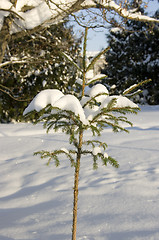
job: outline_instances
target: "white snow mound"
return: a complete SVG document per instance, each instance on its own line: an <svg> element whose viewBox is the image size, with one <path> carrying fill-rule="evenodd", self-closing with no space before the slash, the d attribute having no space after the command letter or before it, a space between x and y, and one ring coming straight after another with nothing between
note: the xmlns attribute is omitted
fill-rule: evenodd
<svg viewBox="0 0 159 240"><path fill-rule="evenodd" d="M134 103L126 97L119 95L121 96L115 95L111 96L107 96L104 101L101 105L100 108L103 109L101 108L106 108L110 101L115 98L116 100L115 108L116 107L121 108L125 107L138 108L139 108L137 104Z"/></svg>
<svg viewBox="0 0 159 240"><path fill-rule="evenodd" d="M28 106L24 111L23 115L25 115L30 112L36 110L38 112L44 108L49 104L51 104L53 106L56 101L61 98L64 94L60 91L56 89L47 89L42 91L38 94L37 94Z"/></svg>
<svg viewBox="0 0 159 240"><path fill-rule="evenodd" d="M75 113L75 115L79 115L81 121L85 124L87 124L88 123L85 116L84 111L78 99L73 95L64 95L60 90L54 89L49 89L41 91L39 94L38 93L35 97L24 111L23 115L27 115L26 114L35 110L38 112L44 108L48 105L51 104L52 107L56 107L61 109L63 110L67 110L71 111Z"/></svg>
<svg viewBox="0 0 159 240"><path fill-rule="evenodd" d="M55 102L53 106L56 107L57 107L63 110L66 110L74 112L77 116L79 115L81 121L85 124L87 124L87 122L85 116L84 111L78 99L73 95L67 94L69 95L65 95L59 99L59 100Z"/></svg>
<svg viewBox="0 0 159 240"><path fill-rule="evenodd" d="M114 96L102 95L96 98L97 102L101 102L101 106L95 106L91 108L90 108L88 104L87 106L83 108L82 105L83 105L93 97L100 93L104 93L108 94L108 90L105 86L101 84L97 84L90 89L89 93L89 97L85 97L85 95L82 99L81 102L73 95L67 94L69 95L64 95L60 90L54 89L50 89L44 90L39 93L35 97L24 111L23 115L27 115L26 114L35 110L38 112L44 108L48 105L51 104L52 107L56 107L62 110L66 110L71 111L75 113L75 115L79 116L81 121L85 124L88 124L88 120L91 120L102 108L106 108L110 101L114 98L116 98L116 102L115 107L121 108L125 107L138 108L138 106L127 98L122 96Z"/></svg>
<svg viewBox="0 0 159 240"><path fill-rule="evenodd" d="M98 94L104 93L109 94L109 93L106 87L102 84L97 84L91 88L89 92L89 96L92 97L94 97ZM104 95L103 95L96 97L96 100L99 102L103 102L106 98L108 96Z"/></svg>

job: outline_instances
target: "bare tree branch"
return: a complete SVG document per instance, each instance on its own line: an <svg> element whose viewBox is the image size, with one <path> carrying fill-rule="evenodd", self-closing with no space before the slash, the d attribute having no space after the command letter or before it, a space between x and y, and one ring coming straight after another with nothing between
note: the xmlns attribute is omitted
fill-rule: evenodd
<svg viewBox="0 0 159 240"><path fill-rule="evenodd" d="M73 1L67 0L43 0L39 5L31 6L33 7L28 6L27 11L22 11L23 7L16 12L15 12L17 0L9 0L12 4L13 8L5 9L4 6L0 8L0 12L7 11L10 13L7 17L3 16L3 26L1 26L0 35L0 63L2 62L5 50L8 43L12 35L13 40L15 38L22 37L27 34L31 34L39 31L46 26L54 24L57 24L62 21L67 17L75 13L80 10L94 8L98 9L102 9L112 13L116 13L123 18L128 19L139 21L150 22L159 22L159 20L145 16L130 10L127 10L124 6L116 4L114 0L71 0Z"/></svg>
<svg viewBox="0 0 159 240"><path fill-rule="evenodd" d="M11 9L8 9L0 8L0 11L8 12L16 16L22 20L24 20L24 18L17 13Z"/></svg>
<svg viewBox="0 0 159 240"><path fill-rule="evenodd" d="M25 102L33 100L31 98L29 99L24 98L20 97L15 97L12 91L12 90L1 84L0 85L0 91L6 94L10 97L16 101Z"/></svg>

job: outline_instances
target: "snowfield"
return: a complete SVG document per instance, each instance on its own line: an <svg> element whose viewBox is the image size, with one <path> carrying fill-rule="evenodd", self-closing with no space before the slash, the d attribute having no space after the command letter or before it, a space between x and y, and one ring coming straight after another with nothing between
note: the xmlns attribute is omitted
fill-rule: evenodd
<svg viewBox="0 0 159 240"><path fill-rule="evenodd" d="M130 134L121 132L116 134L112 132L110 128L105 129L101 138L108 143L108 154L118 160L120 164L120 168L115 170L112 166L104 167L99 161L99 166L98 170L92 170L93 161L87 157L82 158L80 173L79 198L77 233L77 240L159 240L159 125L159 106L142 106L138 115L130 115L129 119L133 121L135 127L129 128ZM0 240L71 240L73 193L73 181L74 169L70 167L70 162L65 157L61 159L61 164L57 169L52 162L49 166L46 166L46 160L42 160L37 156L33 156L33 152L40 150L47 150L63 148L68 149L69 145L66 136L61 133L52 133L46 134L41 124L36 125L21 123L16 124L0 124L0 236ZM91 138L89 131L86 138Z"/></svg>

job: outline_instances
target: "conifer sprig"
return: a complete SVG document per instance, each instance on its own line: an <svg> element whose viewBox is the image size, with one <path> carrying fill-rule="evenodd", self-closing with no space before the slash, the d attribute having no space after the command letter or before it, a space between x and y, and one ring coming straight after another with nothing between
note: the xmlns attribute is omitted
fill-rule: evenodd
<svg viewBox="0 0 159 240"><path fill-rule="evenodd" d="M78 69L78 71L82 73L82 70L74 60L64 52L62 52L61 55L62 55L73 65Z"/></svg>
<svg viewBox="0 0 159 240"><path fill-rule="evenodd" d="M85 108L88 104L90 106L95 105L99 104L98 103L97 97L101 96L105 96L103 95L107 96L109 94L102 92L104 93L99 93L92 97L87 101L85 102L87 103L83 103L85 104L81 107Z"/></svg>
<svg viewBox="0 0 159 240"><path fill-rule="evenodd" d="M107 52L110 48L111 47L108 47L106 48L102 51L97 54L92 60L86 69L86 72L88 72L94 65L101 56Z"/></svg>
<svg viewBox="0 0 159 240"><path fill-rule="evenodd" d="M77 154L77 152L72 150L64 151L66 150L61 149L59 150L54 150L53 152L47 151L43 151L45 150L35 152L34 155L40 155L40 158L43 159L48 158L48 160L47 164L48 166L53 159L55 161L55 165L57 168L60 164L59 157L59 155L63 154L67 155L66 156L70 161L72 167L75 166L74 156L73 158L72 154Z"/></svg>
<svg viewBox="0 0 159 240"><path fill-rule="evenodd" d="M150 82L151 80L152 82L152 79L149 79L142 81L137 84L132 85L132 86L124 91L122 95L134 94L132 92L135 90L139 87ZM140 91L142 90L138 90L137 93L140 93L138 91L142 92ZM136 95L136 92L135 93Z"/></svg>
<svg viewBox="0 0 159 240"><path fill-rule="evenodd" d="M84 141L83 144L86 145L92 145L93 149L97 144L100 148L101 146L105 151L108 146L104 141L104 143L98 140L86 140L88 141Z"/></svg>
<svg viewBox="0 0 159 240"><path fill-rule="evenodd" d="M82 154L85 155L91 155L93 160L93 168L94 170L98 169L98 161L99 159L102 160L103 165L106 166L109 164L114 167L117 168L119 168L119 163L112 157L107 155L107 154L100 152L96 154L95 155L92 149L92 151L86 150L82 151ZM105 144L104 142L103 144Z"/></svg>

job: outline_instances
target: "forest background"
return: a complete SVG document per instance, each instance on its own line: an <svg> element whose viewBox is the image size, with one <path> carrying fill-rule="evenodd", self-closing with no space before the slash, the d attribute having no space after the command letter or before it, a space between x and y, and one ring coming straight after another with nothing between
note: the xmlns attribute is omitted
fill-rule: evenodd
<svg viewBox="0 0 159 240"><path fill-rule="evenodd" d="M68 18L62 23L44 28L40 32L31 34L24 37L11 40L8 45L6 53L4 57L4 63L12 62L9 64L1 64L0 73L0 122L22 121L22 112L27 105L37 93L44 89L53 88L57 88L66 93L71 93L77 86L75 80L78 76L77 70L63 55L64 52L70 56L70 57L79 64L79 59L81 52L82 32L84 24L88 24L91 18L95 21L99 17L96 11L90 13L86 10L83 14L83 22L77 25L72 19ZM159 104L159 86L158 82L159 68L159 39L159 30L158 23L152 24L151 29L147 30L147 24L129 20L120 26L114 16L114 20L109 25L105 38L105 46L110 45L112 49L105 54L106 66L100 71L108 76L102 81L113 94L119 94L126 88L132 85L148 78L152 78L152 83L144 86L142 95L141 93L138 98L132 99L141 104ZM104 38L100 36L101 31L105 31L106 28L100 24L94 28L92 22L90 22L90 34L88 38L88 45L87 49L89 50L91 45L89 39L92 39L95 51L97 44L102 48L101 43ZM158 1L149 1L146 8L139 9L142 13L147 14L158 19ZM96 39L92 37L92 32L96 32L100 40L98 44L95 43ZM118 29L118 31L114 31L111 29ZM140 42L140 47L137 43Z"/></svg>

